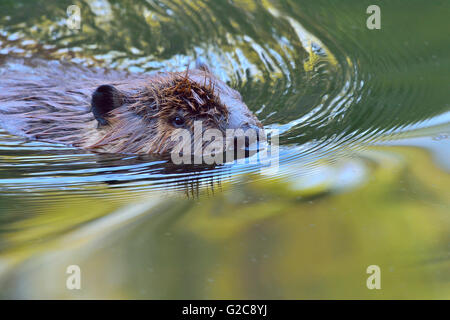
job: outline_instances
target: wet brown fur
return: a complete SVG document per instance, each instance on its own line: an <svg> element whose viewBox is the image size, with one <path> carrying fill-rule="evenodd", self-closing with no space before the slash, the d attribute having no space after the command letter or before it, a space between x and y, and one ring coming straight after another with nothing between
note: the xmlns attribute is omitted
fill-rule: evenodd
<svg viewBox="0 0 450 320"><path fill-rule="evenodd" d="M131 96L132 103L112 111L108 120L111 127L107 129L107 133L99 140L86 147L93 150L104 147L109 149L114 145L115 152L132 153L165 153L171 150L174 144L170 139L174 129L169 120L181 112L186 120L186 128L193 131L194 120L201 120L204 128L219 128L225 135L225 128L223 124L227 121L228 113L227 108L223 105L215 94L213 82L205 77L205 83L201 85L191 80L187 74L170 73L166 75L153 78L151 83L147 85L143 91ZM147 131L149 127L153 128L151 132ZM136 115L141 118L136 122ZM142 132L148 132L144 136Z"/></svg>
<svg viewBox="0 0 450 320"><path fill-rule="evenodd" d="M192 131L194 121L202 120L203 129L214 128L224 133L228 122L229 110L220 97L226 95L228 99L240 99L240 95L220 81L207 71L195 69L191 71L168 73L161 73L154 75L132 75L116 72L108 73L86 69L80 78L80 69L71 71L71 67L65 66L56 70L41 72L31 76L19 73L6 74L0 82L0 120L2 125L10 131L24 135L32 139L61 143L100 152L123 153L165 153L170 151L175 143L170 138L175 128L170 122L177 113L181 113L186 120L184 126ZM110 112L107 117L108 125L99 127L90 110L90 98L96 87L105 83L112 84L122 92L124 104Z"/></svg>

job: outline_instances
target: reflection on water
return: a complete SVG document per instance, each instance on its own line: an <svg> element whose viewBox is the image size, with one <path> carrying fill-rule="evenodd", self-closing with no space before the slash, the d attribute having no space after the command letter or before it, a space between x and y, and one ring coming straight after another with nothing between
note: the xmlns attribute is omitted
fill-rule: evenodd
<svg viewBox="0 0 450 320"><path fill-rule="evenodd" d="M14 230L3 234L9 245L4 249L3 263L12 267L3 281L2 297L117 298L401 298L448 298L448 204L448 186L450 178L433 165L427 153L419 149L400 147L379 147L362 153L347 170L360 170L372 178L349 192L324 189L324 183L306 188L295 181L269 182L253 177L244 178L234 186L227 184L213 196L203 195L200 200L192 199L174 201L157 194L149 194L130 203L117 205L106 200L65 197L62 205L54 202L41 206L27 219L9 221L8 226ZM83 271L83 290L75 292L65 289L66 267L73 264L79 265ZM382 292L367 291L365 267L377 263L382 269Z"/></svg>
<svg viewBox="0 0 450 320"><path fill-rule="evenodd" d="M27 69L38 73L47 63L34 67L26 66L31 57L43 59L56 69L63 59L80 66L106 67L134 72L182 70L198 56L205 58L221 78L240 91L247 105L257 114L267 130L280 130L280 154L278 171L264 171L259 165L230 164L214 167L175 167L165 160L152 157L94 154L59 145L26 140L0 130L0 297L194 298L449 298L449 210L450 62L448 2L409 1L407 11L401 2L382 2L382 30L368 30L365 25L367 1L196 1L85 1L2 1L0 9L0 74ZM75 292L65 289L66 266L77 263L83 271L83 290ZM81 7L83 28L76 33L65 26L66 7L74 3ZM382 290L376 292L366 289L366 268L375 263L382 269Z"/></svg>

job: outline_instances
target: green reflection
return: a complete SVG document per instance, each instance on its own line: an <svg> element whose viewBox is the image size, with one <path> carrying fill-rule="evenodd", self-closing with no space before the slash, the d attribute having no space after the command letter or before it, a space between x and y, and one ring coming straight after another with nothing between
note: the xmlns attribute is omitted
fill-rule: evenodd
<svg viewBox="0 0 450 320"><path fill-rule="evenodd" d="M421 128L414 133L424 138L443 133L441 142L428 139L424 146L444 150L448 147L448 125L450 69L450 1L378 1L382 14L382 29L377 31L365 28L366 8L373 1L225 1L221 0L201 1L46 1L3 0L0 4L0 68L9 57L37 56L49 60L70 60L78 64L136 71L183 70L191 59L202 55L214 68L217 74L241 92L246 102L267 127L282 129L281 144L299 154L283 158L278 176L266 176L258 174L238 176L213 188L213 193L200 188L200 197L192 199L136 186L147 177L138 176L136 184L114 186L87 179L99 171L80 171L109 165L98 160L64 160L43 161L44 151L17 149L13 142L1 141L0 179L31 179L31 183L0 191L0 298L336 298L428 298L449 299L449 173L435 165L429 153L419 148L384 147L365 149L369 141L394 139L391 133L409 126ZM66 266L77 263L83 271L83 291L76 292L65 289ZM82 28L78 33L65 27L66 7L72 4L81 6ZM375 264L382 268L381 291L366 289L366 267ZM48 183L44 191L32 188L46 170L67 181L62 187ZM334 180L326 174L354 161L360 166L350 167L351 186L342 187L343 174ZM305 152L313 156L306 169L300 161ZM326 156L328 148L337 150L337 155ZM430 128L438 118L439 130ZM343 141L352 142L355 149L347 147ZM133 175L125 169L115 174Z"/></svg>
<svg viewBox="0 0 450 320"><path fill-rule="evenodd" d="M249 177L238 186L223 185L223 192L210 196L203 195L199 200L166 200L159 198L145 202L142 207L128 206L105 217L82 226L46 244L43 253L33 257L3 278L2 297L115 298L319 298L449 298L448 276L449 262L446 258L449 240L449 177L433 165L427 153L418 148L377 148L366 160L371 168L371 179L351 192L313 196L287 182L268 183ZM65 290L65 268L71 264L78 264L83 271L83 290L76 292ZM366 285L366 267L374 264L380 266L382 273L382 290L367 290ZM384 159L382 164L372 165L375 154ZM40 217L30 219L27 225L41 224ZM27 234L28 227L22 225L16 236ZM70 215L70 211L58 210L61 216ZM107 209L108 203L98 204ZM18 290L26 285L27 291ZM53 229L62 229L54 224Z"/></svg>

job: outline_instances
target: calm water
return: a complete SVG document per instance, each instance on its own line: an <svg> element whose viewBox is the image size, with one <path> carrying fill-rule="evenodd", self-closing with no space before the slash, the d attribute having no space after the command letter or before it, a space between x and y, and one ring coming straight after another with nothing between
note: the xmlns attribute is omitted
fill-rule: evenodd
<svg viewBox="0 0 450 320"><path fill-rule="evenodd" d="M196 57L204 57L219 77L241 92L245 102L258 116L267 130L278 129L280 133L279 169L267 172L257 165L230 164L208 169L194 167L175 171L170 164L144 157L94 154L59 145L28 141L0 130L0 298L336 298L450 298L450 1L378 1L382 12L381 30L366 29L367 9L371 1L175 1L74 1L43 1L3 0L0 4L0 73L13 70L37 72L44 66L61 67L62 60L80 67L102 67L137 72L184 70ZM66 267L77 264L82 269L82 290L66 290ZM81 7L81 31L66 28L66 8L73 3ZM366 267L377 264L381 269L381 290L366 289Z"/></svg>

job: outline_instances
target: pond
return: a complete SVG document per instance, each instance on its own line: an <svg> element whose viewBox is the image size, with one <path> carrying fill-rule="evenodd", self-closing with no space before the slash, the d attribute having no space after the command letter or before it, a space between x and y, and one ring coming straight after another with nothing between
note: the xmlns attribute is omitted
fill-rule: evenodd
<svg viewBox="0 0 450 320"><path fill-rule="evenodd" d="M43 65L64 69L68 63L82 70L96 67L139 73L162 71L183 71L199 57L206 61L218 77L240 92L245 102L263 123L266 131L279 133L279 154L276 170L264 170L262 166L231 163L204 169L193 166L186 170L168 170L168 162L134 155L98 154L62 145L28 140L0 128L0 298L261 299L383 299L450 298L450 258L450 1L377 1L381 11L381 29L369 29L366 24L369 1L293 0L262 1L226 0L195 1L41 0L3 0L0 4L0 74L17 71L37 74ZM81 269L81 290L67 290L67 268L74 264ZM377 265L381 272L381 290L367 289L368 266ZM67 27L67 7L75 4L80 11L80 29Z"/></svg>

